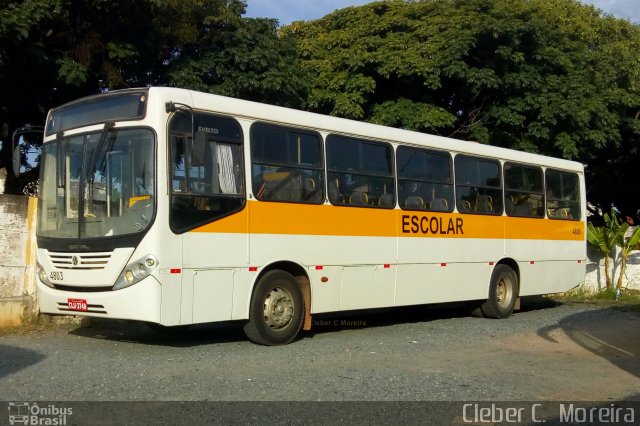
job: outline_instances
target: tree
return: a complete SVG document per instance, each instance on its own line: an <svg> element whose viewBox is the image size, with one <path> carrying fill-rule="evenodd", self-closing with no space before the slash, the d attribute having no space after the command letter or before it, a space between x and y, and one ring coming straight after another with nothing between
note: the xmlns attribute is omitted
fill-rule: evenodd
<svg viewBox="0 0 640 426"><path fill-rule="evenodd" d="M38 29L47 21L54 2L50 0L35 0L26 2L3 2L0 14L0 95L0 168L5 167L7 171L7 180L5 186L5 193L19 193L20 187L25 183L15 179L12 164L12 136L15 130L27 123L41 123L49 100L52 96L49 83L54 80L47 76L56 74L47 60L46 46Z"/></svg>
<svg viewBox="0 0 640 426"><path fill-rule="evenodd" d="M277 21L273 19L256 19L240 18L245 10L245 2L233 0L224 2L228 5L216 11L209 8L195 8L177 1L170 19L182 22L182 27L191 30L174 33L179 36L172 40L170 31L164 37L172 42L171 48L166 51L161 67L156 68L160 79L166 84L251 100L293 107L299 107L306 96L307 78L297 65L297 51L293 41L280 38L277 32ZM164 22L159 22L158 27L165 27Z"/></svg>
<svg viewBox="0 0 640 426"><path fill-rule="evenodd" d="M306 107L319 112L566 158L587 163L591 201L607 207L614 201L624 212L635 211L640 201L628 196L640 192L640 179L634 176L633 164L638 164L640 140L640 27L629 22L602 15L594 8L574 0L437 0L407 1L395 0L339 10L316 21L295 23L283 29L283 33L297 42L303 67L314 77ZM621 176L628 177L624 185L617 185Z"/></svg>
<svg viewBox="0 0 640 426"><path fill-rule="evenodd" d="M153 1L57 0L32 0L24 2L12 2L7 4L0 16L0 93L4 94L0 100L0 123L7 131L3 138L0 167L7 167L6 193L20 193L23 186L28 183L28 179L16 179L13 174L11 156L11 133L27 123L43 126L46 113L52 107L81 96L97 93L101 86L117 88L139 83L140 79L135 78L136 73L144 75L137 66L147 40L154 35L152 22L146 22L146 17L154 15L155 6Z"/></svg>

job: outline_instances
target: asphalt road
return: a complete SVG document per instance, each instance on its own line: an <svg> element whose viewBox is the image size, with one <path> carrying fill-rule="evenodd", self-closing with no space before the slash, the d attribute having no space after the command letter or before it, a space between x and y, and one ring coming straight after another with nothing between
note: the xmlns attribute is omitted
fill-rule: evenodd
<svg viewBox="0 0 640 426"><path fill-rule="evenodd" d="M143 324L110 320L97 320L88 325L36 327L25 332L0 335L0 401L541 401L545 400L598 401L640 400L640 316L632 311L581 304L563 304L542 298L523 303L523 310L502 321L465 316L466 310L437 307L422 307L316 316L313 331L304 333L293 343L283 347L264 347L247 342L238 324L201 325L173 336L160 336Z"/></svg>

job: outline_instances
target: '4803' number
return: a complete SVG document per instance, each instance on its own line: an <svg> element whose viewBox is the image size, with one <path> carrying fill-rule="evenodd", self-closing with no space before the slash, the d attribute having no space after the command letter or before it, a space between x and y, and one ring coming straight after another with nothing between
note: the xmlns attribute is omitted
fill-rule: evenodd
<svg viewBox="0 0 640 426"><path fill-rule="evenodd" d="M572 234L575 235L582 235L582 228L576 227L574 227L572 231Z"/></svg>
<svg viewBox="0 0 640 426"><path fill-rule="evenodd" d="M50 280L55 281L62 281L63 279L63 272L61 271L52 271L50 274Z"/></svg>

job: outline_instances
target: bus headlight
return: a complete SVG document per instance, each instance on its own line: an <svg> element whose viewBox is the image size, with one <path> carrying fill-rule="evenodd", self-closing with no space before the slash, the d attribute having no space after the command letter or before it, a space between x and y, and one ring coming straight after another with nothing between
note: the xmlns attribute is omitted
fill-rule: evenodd
<svg viewBox="0 0 640 426"><path fill-rule="evenodd" d="M51 282L48 277L46 272L42 266L38 263L37 264L37 274L38 278L41 282L49 287L54 288L53 284Z"/></svg>
<svg viewBox="0 0 640 426"><path fill-rule="evenodd" d="M157 268L159 261L152 255L148 255L134 262L129 263L122 272L112 289L116 290L128 287L140 281L152 273Z"/></svg>

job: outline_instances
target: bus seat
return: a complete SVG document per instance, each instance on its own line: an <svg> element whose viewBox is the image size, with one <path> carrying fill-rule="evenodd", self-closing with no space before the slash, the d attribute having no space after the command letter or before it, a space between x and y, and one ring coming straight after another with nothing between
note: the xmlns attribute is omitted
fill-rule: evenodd
<svg viewBox="0 0 640 426"><path fill-rule="evenodd" d="M512 195L508 197L505 197L505 210L507 214L507 215L512 216L517 215L516 213L516 209L515 196Z"/></svg>
<svg viewBox="0 0 640 426"><path fill-rule="evenodd" d="M314 179L310 177L304 177L304 181L303 186L305 191L307 192L311 192L315 190L316 188L316 184L315 179Z"/></svg>
<svg viewBox="0 0 640 426"><path fill-rule="evenodd" d="M367 193L362 191L355 191L350 195L349 200L349 204L354 205L368 205L369 203L369 197Z"/></svg>
<svg viewBox="0 0 640 426"><path fill-rule="evenodd" d="M484 195L479 195L478 198L477 209L475 209L479 212L488 213L493 212L493 206L492 199L490 196Z"/></svg>
<svg viewBox="0 0 640 426"><path fill-rule="evenodd" d="M340 192L338 178L329 181L328 188L328 193L330 202L334 204L345 204L345 200L344 196Z"/></svg>
<svg viewBox="0 0 640 426"><path fill-rule="evenodd" d="M311 177L303 177L303 200L306 201L315 203L322 202L323 195L315 179Z"/></svg>
<svg viewBox="0 0 640 426"><path fill-rule="evenodd" d="M394 196L391 194L382 194L379 199L378 201L378 205L380 206L389 207L394 206L395 202Z"/></svg>
<svg viewBox="0 0 640 426"><path fill-rule="evenodd" d="M554 210L550 209L549 210L549 216L553 218L564 219L572 218L571 217L571 216L568 209L566 208L558 208Z"/></svg>
<svg viewBox="0 0 640 426"><path fill-rule="evenodd" d="M459 200L458 203L458 211L463 212L468 212L472 210L471 205L471 203L467 200Z"/></svg>
<svg viewBox="0 0 640 426"><path fill-rule="evenodd" d="M516 216L522 216L524 217L533 216L533 211L534 211L529 201L524 201L519 204L515 206L515 210L514 212Z"/></svg>
<svg viewBox="0 0 640 426"><path fill-rule="evenodd" d="M425 203L422 197L416 196L411 196L406 199L404 203L404 207L410 209L415 209L424 210L425 208Z"/></svg>
<svg viewBox="0 0 640 426"><path fill-rule="evenodd" d="M448 211L449 209L447 200L443 198L436 198L430 202L430 210L439 211Z"/></svg>

